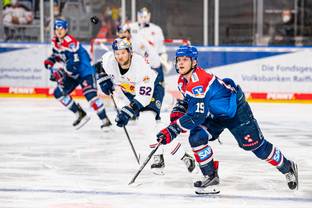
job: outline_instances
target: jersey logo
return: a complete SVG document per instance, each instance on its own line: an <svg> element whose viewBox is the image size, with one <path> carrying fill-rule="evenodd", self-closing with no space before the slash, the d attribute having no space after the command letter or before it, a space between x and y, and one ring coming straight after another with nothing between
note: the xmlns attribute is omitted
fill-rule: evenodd
<svg viewBox="0 0 312 208"><path fill-rule="evenodd" d="M121 83L119 86L121 87L122 91L130 93L134 94L133 93L135 92L135 88L134 84L126 83Z"/></svg>
<svg viewBox="0 0 312 208"><path fill-rule="evenodd" d="M192 92L197 98L199 96L203 96L204 94L204 90L203 86L197 86L193 88L192 87Z"/></svg>
<svg viewBox="0 0 312 208"><path fill-rule="evenodd" d="M74 50L76 48L75 43L70 43L69 46L70 49Z"/></svg>

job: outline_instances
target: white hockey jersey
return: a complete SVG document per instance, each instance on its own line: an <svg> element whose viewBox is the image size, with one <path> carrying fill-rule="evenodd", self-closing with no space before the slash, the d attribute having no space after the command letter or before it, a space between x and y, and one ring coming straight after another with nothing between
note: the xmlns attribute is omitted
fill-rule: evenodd
<svg viewBox="0 0 312 208"><path fill-rule="evenodd" d="M159 26L152 23L151 24L150 22L148 27L140 27L138 22L137 22L130 24L131 30L131 34L141 34L144 38L151 46L155 48L158 54L166 53L166 49L164 43L164 37L162 29Z"/></svg>
<svg viewBox="0 0 312 208"><path fill-rule="evenodd" d="M160 67L161 64L160 57L157 52L156 49L151 46L144 38L141 34L133 34L131 38L132 47L134 52L146 58L151 67L155 69L156 68Z"/></svg>
<svg viewBox="0 0 312 208"><path fill-rule="evenodd" d="M150 67L145 61L143 57L137 54L133 54L131 62L130 67L127 72L123 76L121 73L117 62L112 51L105 53L102 57L102 66L107 74L112 78L114 85L119 86L123 92L129 93L135 96L134 98L144 107L148 105L151 102L154 91L154 85L157 74L154 70L153 71Z"/></svg>

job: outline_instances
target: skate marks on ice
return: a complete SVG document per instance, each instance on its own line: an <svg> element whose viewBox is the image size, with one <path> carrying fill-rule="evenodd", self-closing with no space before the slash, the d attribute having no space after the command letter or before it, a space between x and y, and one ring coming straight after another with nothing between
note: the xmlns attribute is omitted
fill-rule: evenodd
<svg viewBox="0 0 312 208"><path fill-rule="evenodd" d="M93 111L87 111L92 118L83 128L77 131L71 127L73 115L66 111L55 100L27 99L13 100L0 98L0 207L21 208L29 207L36 208L44 208L48 206L39 206L65 201L81 203L82 199L105 201L108 197L113 207L129 207L127 203L131 202L137 207L143 207L142 202L151 203L150 207L166 207L167 203L163 203L158 200L163 199L180 208L213 205L217 207L241 207L243 201L247 201L247 207L256 207L263 202L262 207L293 207L312 207L311 144L312 146L311 118L307 118L307 112L312 112L312 105L269 105L257 104L252 106L265 136L284 151L286 156L297 161L299 166L300 188L298 192L289 191L285 181L285 177L262 161L258 161L253 155L240 149L231 136L225 133L221 138L223 145L212 143L215 152L216 158L220 159L220 176L221 182L219 195L199 196L195 194L192 185L192 180L183 164L167 158L166 162L166 172L164 176L155 176L150 171L150 162L138 178L136 186L130 187L126 185L134 174L138 167L134 159L123 130L118 128L114 132L104 133L99 129L100 123ZM129 127L129 133L138 152L145 158L144 150L150 152L142 145L144 139L138 129L134 125ZM107 110L112 121L116 112ZM169 117L169 113L162 115L164 121ZM88 103L82 103L83 107L88 110ZM40 196L35 201L33 195ZM122 206L117 206L122 198Z"/></svg>
<svg viewBox="0 0 312 208"><path fill-rule="evenodd" d="M61 194L89 195L110 196L143 197L156 197L176 199L181 198L199 198L222 199L240 199L252 201L266 201L285 202L312 203L312 198L308 197L287 197L271 196L273 197L267 196L253 196L248 194L242 195L244 194L224 194L204 195L206 194L198 195L189 193L189 194L185 193L181 194L177 193L151 193L124 191L107 191L85 190L81 190L59 189L38 189L16 188L0 188L0 192L24 193L34 193L32 194L38 193Z"/></svg>

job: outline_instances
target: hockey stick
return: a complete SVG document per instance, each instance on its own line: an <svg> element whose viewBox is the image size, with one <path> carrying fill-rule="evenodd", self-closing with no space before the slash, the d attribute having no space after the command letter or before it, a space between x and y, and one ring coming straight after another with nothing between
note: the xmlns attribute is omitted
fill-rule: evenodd
<svg viewBox="0 0 312 208"><path fill-rule="evenodd" d="M156 145L155 147L150 153L142 164L139 169L131 180L128 185L130 185L135 182L136 179L139 175L150 160L151 158L157 150L161 144L162 138Z"/></svg>
<svg viewBox="0 0 312 208"><path fill-rule="evenodd" d="M139 157L136 152L133 144L131 140L127 130L125 126L123 126L123 128L125 132L130 145L135 157L138 164L140 164ZM115 111L116 109L118 116L120 112L119 111L117 105L113 96L113 94L111 94L111 98L113 101L115 109Z"/></svg>

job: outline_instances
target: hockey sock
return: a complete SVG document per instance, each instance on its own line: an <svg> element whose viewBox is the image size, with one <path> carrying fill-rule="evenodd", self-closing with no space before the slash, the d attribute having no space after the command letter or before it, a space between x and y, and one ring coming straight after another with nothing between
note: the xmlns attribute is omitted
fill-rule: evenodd
<svg viewBox="0 0 312 208"><path fill-rule="evenodd" d="M205 175L212 175L214 172L213 153L213 152L211 148L208 144L204 145L201 145L197 147L192 147L193 152L196 160L199 164L201 170L204 176Z"/></svg>
<svg viewBox="0 0 312 208"><path fill-rule="evenodd" d="M76 113L77 112L79 107L78 106L74 100L73 100L71 96L67 95L66 96L62 96L59 98L58 99L62 104L74 113Z"/></svg>
<svg viewBox="0 0 312 208"><path fill-rule="evenodd" d="M278 148L274 146L269 142L265 140L264 140L261 146L259 147L255 150L253 152L257 157L263 160L265 160L269 163L277 168L280 172L284 174L288 172L290 167L290 163L287 159Z"/></svg>
<svg viewBox="0 0 312 208"><path fill-rule="evenodd" d="M102 120L107 117L106 112L105 110L103 101L98 97L95 97L89 101L91 106L95 111L100 119Z"/></svg>

